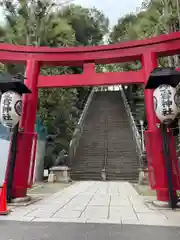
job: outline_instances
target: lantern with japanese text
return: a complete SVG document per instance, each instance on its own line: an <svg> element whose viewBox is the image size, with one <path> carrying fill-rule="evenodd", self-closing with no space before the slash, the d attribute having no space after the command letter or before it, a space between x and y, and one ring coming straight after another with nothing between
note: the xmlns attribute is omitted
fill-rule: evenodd
<svg viewBox="0 0 180 240"><path fill-rule="evenodd" d="M0 114L0 118L2 125L6 126L4 127L12 128L20 121L22 108L22 99L21 95L16 92L12 91L7 91L2 94L1 101Z"/></svg>
<svg viewBox="0 0 180 240"><path fill-rule="evenodd" d="M162 84L154 90L153 96L154 102L154 109L157 117L161 122L165 124L169 124L171 122L176 118L178 114L180 109L179 106L179 96L176 91L176 88L166 84Z"/></svg>
<svg viewBox="0 0 180 240"><path fill-rule="evenodd" d="M160 120L161 124L157 124L155 129L156 118L155 120L153 112L148 112L152 118L150 120L150 129L146 131L146 153L147 159L151 166L150 175L150 183L153 188L158 191L157 197L158 201L169 202L169 206L173 209L177 207L177 197L176 190L179 189L179 180L178 176L179 174L178 159L176 156L176 149L173 137L173 133L171 129L172 126L171 122L177 118L180 111L179 103L180 95L178 90L178 86L180 82L180 72L173 68L164 68L158 67L151 72L145 87L146 90L153 90L154 106L154 110L158 119ZM151 94L148 97L148 103L152 104Z"/></svg>

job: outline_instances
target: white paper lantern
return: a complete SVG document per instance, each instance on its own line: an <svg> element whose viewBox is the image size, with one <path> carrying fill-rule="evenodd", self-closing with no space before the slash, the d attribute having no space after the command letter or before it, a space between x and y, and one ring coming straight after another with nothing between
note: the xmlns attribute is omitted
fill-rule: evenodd
<svg viewBox="0 0 180 240"><path fill-rule="evenodd" d="M167 124L174 120L177 116L179 112L179 97L176 92L176 89L169 85L160 85L159 87L155 89L153 94L154 104L154 109L157 117L162 123Z"/></svg>
<svg viewBox="0 0 180 240"><path fill-rule="evenodd" d="M13 91L8 91L4 93L3 92L1 99L0 114L0 118L2 125L6 126L4 127L12 128L20 121L22 108L22 96L17 93Z"/></svg>

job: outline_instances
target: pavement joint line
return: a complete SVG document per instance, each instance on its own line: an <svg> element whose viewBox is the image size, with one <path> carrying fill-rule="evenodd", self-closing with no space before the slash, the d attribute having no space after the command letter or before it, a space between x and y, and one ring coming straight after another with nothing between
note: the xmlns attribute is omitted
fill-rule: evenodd
<svg viewBox="0 0 180 240"><path fill-rule="evenodd" d="M145 200L144 205L148 207L148 209L153 210L155 212L156 211L161 214L166 218L167 221L168 219L168 218L162 211L161 213L161 209L154 209L150 207L146 201ZM162 210L163 210L163 209L162 208Z"/></svg>
<svg viewBox="0 0 180 240"><path fill-rule="evenodd" d="M167 221L168 219L168 218L164 213L159 210L157 211L160 215L161 213L166 219Z"/></svg>
<svg viewBox="0 0 180 240"><path fill-rule="evenodd" d="M64 207L71 201L76 197L77 197L78 194L75 195L71 198L61 207L53 214L52 214L51 218L60 210Z"/></svg>
<svg viewBox="0 0 180 240"><path fill-rule="evenodd" d="M92 196L85 207L84 208L80 214L79 218L77 219L81 218L82 214L84 213L88 206L94 196L93 194Z"/></svg>
<svg viewBox="0 0 180 240"><path fill-rule="evenodd" d="M131 200L129 196L127 196L129 200L135 214L138 220L140 220L136 211L135 210L133 203L132 204Z"/></svg>
<svg viewBox="0 0 180 240"><path fill-rule="evenodd" d="M61 207L53 214L52 214L51 218L53 218L53 217L57 212L63 208L75 198L81 193L81 190L80 192L79 192L76 194L70 199L68 200L70 201L68 201ZM90 187L88 187L83 191L82 192L84 192ZM92 183L91 185L93 185ZM80 215L81 217L81 214Z"/></svg>
<svg viewBox="0 0 180 240"><path fill-rule="evenodd" d="M98 190L98 188L93 195L92 193L92 196L85 207L82 211L78 219L81 218L82 215L85 211L89 205L91 201L95 195Z"/></svg>
<svg viewBox="0 0 180 240"><path fill-rule="evenodd" d="M37 217L33 217L31 221L29 222L33 222L36 218Z"/></svg>
<svg viewBox="0 0 180 240"><path fill-rule="evenodd" d="M107 219L111 218L110 217L110 213L111 203L111 194L110 196L108 208L108 214Z"/></svg>
<svg viewBox="0 0 180 240"><path fill-rule="evenodd" d="M27 217L27 215L33 212L39 208L37 206L37 208L29 210L24 216L23 214L23 217Z"/></svg>
<svg viewBox="0 0 180 240"><path fill-rule="evenodd" d="M158 212L162 214L168 221L169 219L169 217L165 215L164 211L163 213L163 208L162 210L158 210ZM171 212L171 211L172 210L168 211ZM178 211L173 211L176 212ZM179 224L180 224L180 223L179 222Z"/></svg>

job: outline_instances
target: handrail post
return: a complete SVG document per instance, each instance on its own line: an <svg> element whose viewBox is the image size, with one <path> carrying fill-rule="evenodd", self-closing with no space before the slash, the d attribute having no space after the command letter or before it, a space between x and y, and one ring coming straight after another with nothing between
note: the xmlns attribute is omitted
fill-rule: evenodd
<svg viewBox="0 0 180 240"><path fill-rule="evenodd" d="M144 121L142 120L140 120L141 136L141 143L142 151L143 153L145 149L144 140Z"/></svg>

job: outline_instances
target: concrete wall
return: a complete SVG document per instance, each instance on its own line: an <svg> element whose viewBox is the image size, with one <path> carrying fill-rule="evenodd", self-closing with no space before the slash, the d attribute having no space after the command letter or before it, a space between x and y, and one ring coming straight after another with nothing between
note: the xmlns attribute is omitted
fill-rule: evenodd
<svg viewBox="0 0 180 240"><path fill-rule="evenodd" d="M36 156L35 170L34 177L34 182L37 181L43 181L44 175L44 164L45 146L45 142L43 141L38 141ZM1 186L5 178L5 175L7 163L9 151L10 142L7 140L1 139L0 137L0 186Z"/></svg>
<svg viewBox="0 0 180 240"><path fill-rule="evenodd" d="M1 139L0 137L0 184L1 186L5 178L5 175L7 163L9 151L10 142L7 140Z"/></svg>
<svg viewBox="0 0 180 240"><path fill-rule="evenodd" d="M5 176L6 167L8 158L10 142L9 139L10 141L11 132L10 134L9 129L6 128L0 124L0 185L3 183ZM34 177L34 181L43 181L44 171L44 164L45 146L46 146L45 141L39 140L38 141L36 156L35 171Z"/></svg>
<svg viewBox="0 0 180 240"><path fill-rule="evenodd" d="M35 168L34 181L34 182L38 182L43 181L44 177L44 159L46 147L46 142L44 141L38 140L36 156Z"/></svg>

